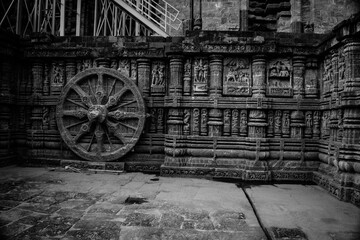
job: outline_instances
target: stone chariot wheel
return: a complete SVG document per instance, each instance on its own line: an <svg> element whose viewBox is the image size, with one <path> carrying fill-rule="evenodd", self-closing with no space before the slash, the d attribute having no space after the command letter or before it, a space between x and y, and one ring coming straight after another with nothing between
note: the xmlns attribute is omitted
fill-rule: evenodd
<svg viewBox="0 0 360 240"><path fill-rule="evenodd" d="M111 161L119 159L132 149L139 139L144 127L146 114L144 101L138 88L132 81L114 69L102 68L92 68L79 73L70 80L63 89L56 111L56 118L58 127L62 138L70 149L82 158L92 161Z"/></svg>

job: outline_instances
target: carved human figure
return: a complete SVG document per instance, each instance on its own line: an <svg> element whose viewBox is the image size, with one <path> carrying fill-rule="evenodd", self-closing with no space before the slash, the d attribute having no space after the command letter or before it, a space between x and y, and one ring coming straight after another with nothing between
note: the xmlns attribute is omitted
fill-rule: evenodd
<svg viewBox="0 0 360 240"><path fill-rule="evenodd" d="M63 86L64 82L64 75L63 71L62 66L59 65L55 63L53 65L53 76L52 85L55 86Z"/></svg>
<svg viewBox="0 0 360 240"><path fill-rule="evenodd" d="M208 118L207 109L202 109L201 112L201 126L200 131L201 135L207 135L207 124Z"/></svg>
<svg viewBox="0 0 360 240"><path fill-rule="evenodd" d="M184 66L184 76L191 76L191 59L187 59Z"/></svg>
<svg viewBox="0 0 360 240"><path fill-rule="evenodd" d="M246 136L247 134L247 110L243 109L242 111L241 109L240 116L240 135L242 136Z"/></svg>
<svg viewBox="0 0 360 240"><path fill-rule="evenodd" d="M201 59L197 59L196 61L195 59L194 72L194 82L197 83L205 83L207 82L208 74L208 64L204 61L206 60Z"/></svg>
<svg viewBox="0 0 360 240"><path fill-rule="evenodd" d="M230 109L226 109L224 112L224 125L223 132L224 130L224 135L230 135L231 121L231 111Z"/></svg>

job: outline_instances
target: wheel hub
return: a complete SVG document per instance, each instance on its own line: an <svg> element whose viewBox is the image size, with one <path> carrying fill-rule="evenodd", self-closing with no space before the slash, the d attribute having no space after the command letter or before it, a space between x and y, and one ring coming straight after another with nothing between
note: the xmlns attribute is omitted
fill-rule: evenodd
<svg viewBox="0 0 360 240"><path fill-rule="evenodd" d="M90 121L94 121L95 120L100 123L104 122L105 118L106 119L108 112L108 111L104 105L95 105L89 108L87 116Z"/></svg>

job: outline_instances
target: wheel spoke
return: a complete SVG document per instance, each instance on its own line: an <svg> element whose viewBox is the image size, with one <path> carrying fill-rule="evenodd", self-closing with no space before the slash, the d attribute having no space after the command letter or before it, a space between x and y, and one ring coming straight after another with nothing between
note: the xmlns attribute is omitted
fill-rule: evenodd
<svg viewBox="0 0 360 240"><path fill-rule="evenodd" d="M123 126L131 129L135 131L137 130L137 128L127 124L120 122L118 123Z"/></svg>
<svg viewBox="0 0 360 240"><path fill-rule="evenodd" d="M95 133L93 133L92 137L87 148L88 153L89 152L91 148L92 143L95 136Z"/></svg>
<svg viewBox="0 0 360 240"><path fill-rule="evenodd" d="M110 96L108 102L106 103L106 107L108 108L117 104L118 101L123 94L130 90L129 88L125 87L123 88L117 93L112 96Z"/></svg>
<svg viewBox="0 0 360 240"><path fill-rule="evenodd" d="M116 83L116 79L115 78L110 89L108 93L108 96L110 96L114 88Z"/></svg>
<svg viewBox="0 0 360 240"><path fill-rule="evenodd" d="M92 122L90 122L86 123L82 124L82 125L79 131L75 137L73 139L74 142L76 143L80 138L81 137L85 134L89 132L91 127Z"/></svg>
<svg viewBox="0 0 360 240"><path fill-rule="evenodd" d="M106 123L108 127L109 131L109 132L113 133L113 135L121 141L124 145L127 144L128 141L126 139L121 133L119 126L119 124L112 123L108 121Z"/></svg>
<svg viewBox="0 0 360 240"><path fill-rule="evenodd" d="M64 128L69 129L73 127L87 122L89 120L85 119L87 120L84 120L80 122L69 125Z"/></svg>
<svg viewBox="0 0 360 240"><path fill-rule="evenodd" d="M103 150L103 140L104 132L101 126L99 125L98 125L95 131L95 134L97 142L97 153L100 157Z"/></svg>
<svg viewBox="0 0 360 240"><path fill-rule="evenodd" d="M91 103L91 99L89 95L84 91L82 90L80 86L76 85L73 85L72 88L77 92L80 97L81 101L87 106L90 107L94 104Z"/></svg>
<svg viewBox="0 0 360 240"><path fill-rule="evenodd" d="M127 105L137 102L136 100L132 100L132 101L121 104L110 110L112 111L116 110Z"/></svg>
<svg viewBox="0 0 360 240"><path fill-rule="evenodd" d="M90 90L92 96L95 96L95 94L90 82L90 80L87 81L88 85L88 86Z"/></svg>
<svg viewBox="0 0 360 240"><path fill-rule="evenodd" d="M76 105L85 109L87 109L87 106L86 106L81 103L75 101L71 99L67 98L66 100Z"/></svg>
<svg viewBox="0 0 360 240"><path fill-rule="evenodd" d="M62 114L64 116L69 116L78 117L76 118L82 119L87 116L87 111L83 109L78 109L76 110L64 110Z"/></svg>
<svg viewBox="0 0 360 240"><path fill-rule="evenodd" d="M105 93L103 87L103 76L102 74L98 74L98 80L96 88L95 97L97 101L97 104L101 104L103 97L104 99Z"/></svg>
<svg viewBox="0 0 360 240"><path fill-rule="evenodd" d="M110 145L111 151L113 150L113 145L110 138L109 133L108 135L107 131L105 131L105 134L108 140Z"/></svg>
<svg viewBox="0 0 360 240"><path fill-rule="evenodd" d="M111 112L108 113L108 116L116 119L117 120L128 119L132 119L137 118L135 119L140 119L142 115L141 116L140 112L125 112L118 110Z"/></svg>

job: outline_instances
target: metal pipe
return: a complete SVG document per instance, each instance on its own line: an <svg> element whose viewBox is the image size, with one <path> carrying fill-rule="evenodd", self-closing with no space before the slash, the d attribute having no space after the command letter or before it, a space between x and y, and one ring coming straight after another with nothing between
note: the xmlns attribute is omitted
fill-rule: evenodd
<svg viewBox="0 0 360 240"><path fill-rule="evenodd" d="M194 18L194 0L190 0L190 30L193 30Z"/></svg>

